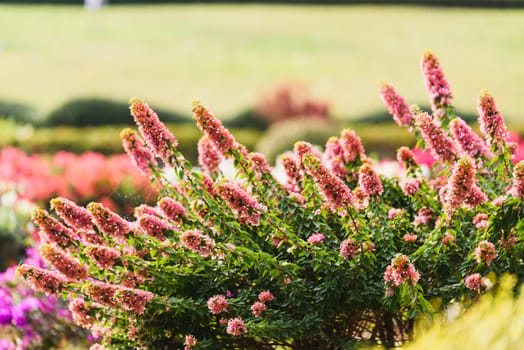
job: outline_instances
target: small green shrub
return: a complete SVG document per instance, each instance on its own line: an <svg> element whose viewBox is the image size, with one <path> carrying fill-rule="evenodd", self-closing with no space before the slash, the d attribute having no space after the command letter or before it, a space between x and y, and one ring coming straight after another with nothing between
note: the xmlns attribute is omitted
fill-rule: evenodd
<svg viewBox="0 0 524 350"><path fill-rule="evenodd" d="M46 119L45 124L51 126L65 125L72 126L89 126L112 125L122 124L127 125L131 123L129 119L129 108L127 104L106 99L98 98L79 98L67 102L50 113ZM165 118L166 122L171 123L186 123L190 121L189 117L166 110L158 110Z"/></svg>
<svg viewBox="0 0 524 350"><path fill-rule="evenodd" d="M0 100L0 115L1 117L14 120L20 123L32 123L38 122L39 117L37 111L31 106L26 104L4 100Z"/></svg>

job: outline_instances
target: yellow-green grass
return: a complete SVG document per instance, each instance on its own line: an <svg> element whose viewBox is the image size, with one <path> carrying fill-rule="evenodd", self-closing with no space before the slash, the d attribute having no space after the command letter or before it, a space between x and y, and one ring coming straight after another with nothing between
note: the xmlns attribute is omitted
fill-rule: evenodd
<svg viewBox="0 0 524 350"><path fill-rule="evenodd" d="M427 48L438 54L456 97L455 103L459 110L473 112L479 92L486 87L494 95L506 117L515 121L520 119L524 89L524 10L471 9L418 7L360 6L196 5L110 6L98 12L86 12L81 7L0 5L0 98L31 103L44 114L72 97L97 96L125 101L136 95L156 106L189 113L193 99L200 99L222 118L227 118L254 104L261 92L278 82L301 81L309 83L314 95L329 100L336 117L357 118L384 108L377 92L380 80L393 82L410 103L427 103L420 71L420 57Z"/></svg>

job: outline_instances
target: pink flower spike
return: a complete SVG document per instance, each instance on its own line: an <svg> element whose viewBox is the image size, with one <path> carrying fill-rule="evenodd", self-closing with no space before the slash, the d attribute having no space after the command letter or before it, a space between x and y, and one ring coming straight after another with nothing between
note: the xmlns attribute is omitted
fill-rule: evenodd
<svg viewBox="0 0 524 350"><path fill-rule="evenodd" d="M91 308L86 306L84 298L75 298L69 302L69 310L71 311L73 319L76 324L88 329L92 326L96 319L88 314Z"/></svg>
<svg viewBox="0 0 524 350"><path fill-rule="evenodd" d="M214 174L220 172L219 165L223 159L222 155L207 135L203 135L198 142L198 163L202 169L209 174Z"/></svg>
<svg viewBox="0 0 524 350"><path fill-rule="evenodd" d="M326 143L324 152L323 157L324 162L328 165L333 173L337 176L343 179L347 176L347 172L344 161L345 156L344 153L344 148L342 144L341 140L335 137L330 137Z"/></svg>
<svg viewBox="0 0 524 350"><path fill-rule="evenodd" d="M344 150L344 162L349 163L355 161L359 157L361 161L366 160L365 151L360 138L353 130L348 129L344 129L341 133L340 139Z"/></svg>
<svg viewBox="0 0 524 350"><path fill-rule="evenodd" d="M120 136L122 140L123 144L123 148L130 158L132 162L140 171L144 176L149 179L154 177L152 170L152 167L157 167L158 165L154 156L150 149L146 147L142 139L133 130L126 128L121 132Z"/></svg>
<svg viewBox="0 0 524 350"><path fill-rule="evenodd" d="M89 212L84 208L79 206L75 203L65 198L59 197L51 200L50 204L52 209L59 215L61 219L74 229L82 229L89 230L93 228L92 218Z"/></svg>
<svg viewBox="0 0 524 350"><path fill-rule="evenodd" d="M40 250L42 257L52 265L55 269L66 277L71 281L75 282L87 279L87 270L86 266L82 266L77 259L73 258L66 253L61 250L54 245L46 244L40 245Z"/></svg>
<svg viewBox="0 0 524 350"><path fill-rule="evenodd" d="M173 225L170 224L166 221L157 216L148 214L143 214L138 217L137 222L139 228L145 233L150 236L162 241L166 239L165 235L166 231L172 231L176 229Z"/></svg>
<svg viewBox="0 0 524 350"><path fill-rule="evenodd" d="M519 197L524 198L524 159L516 164L513 170L513 177L510 192L514 197Z"/></svg>
<svg viewBox="0 0 524 350"><path fill-rule="evenodd" d="M147 144L158 157L162 159L164 163L172 167L176 165L175 155L173 150L178 146L178 142L172 134L160 120L155 112L145 103L135 98L131 103L130 109L136 123Z"/></svg>
<svg viewBox="0 0 524 350"><path fill-rule="evenodd" d="M212 239L206 235L201 231L195 230L189 230L180 235L181 245L199 254L203 257L211 256L216 245L213 239Z"/></svg>
<svg viewBox="0 0 524 350"><path fill-rule="evenodd" d="M138 314L142 314L145 310L146 305L153 299L154 295L153 293L139 289L117 286L116 293L115 291L114 297L117 303L119 303L124 311L132 311Z"/></svg>
<svg viewBox="0 0 524 350"><path fill-rule="evenodd" d="M451 104L452 99L452 95L449 84L446 79L440 66L440 64L436 56L430 52L426 52L423 56L421 65L427 91L429 96L432 109L434 112L438 109L444 108Z"/></svg>
<svg viewBox="0 0 524 350"><path fill-rule="evenodd" d="M322 164L318 158L311 154L304 155L303 164L306 170L313 178L322 195L333 211L349 206L352 203L353 197L350 190L342 180L333 174Z"/></svg>
<svg viewBox="0 0 524 350"><path fill-rule="evenodd" d="M425 112L420 112L415 115L415 123L420 132L425 143L430 150L432 156L437 160L441 162L452 162L456 159L458 151L452 139L436 124L431 116Z"/></svg>
<svg viewBox="0 0 524 350"><path fill-rule="evenodd" d="M164 214L170 219L176 222L180 222L183 219L187 219L187 213L184 207L180 203L173 199L169 197L163 197L158 203L158 205Z"/></svg>
<svg viewBox="0 0 524 350"><path fill-rule="evenodd" d="M43 238L45 242L58 244L57 245L65 250L72 246L76 246L79 238L77 234L72 230L64 225L54 218L46 211L42 209L36 209L32 215L32 220L36 226L40 228L40 232L43 234Z"/></svg>
<svg viewBox="0 0 524 350"><path fill-rule="evenodd" d="M482 138L475 133L467 124L463 119L457 117L450 122L450 130L460 149L464 154L469 156L473 158L480 155L487 156L489 155L489 151L488 147L482 139Z"/></svg>
<svg viewBox="0 0 524 350"><path fill-rule="evenodd" d="M502 114L498 110L494 99L486 90L478 97L478 102L479 124L481 132L489 145L495 145L501 146L505 144L509 136Z"/></svg>
<svg viewBox="0 0 524 350"><path fill-rule="evenodd" d="M404 98L396 91L393 85L389 84L383 84L380 89L380 94L383 100L387 107L389 112L393 117L394 121L400 126L409 126L411 121L413 118L413 114L410 109Z"/></svg>
<svg viewBox="0 0 524 350"><path fill-rule="evenodd" d="M100 203L92 202L88 204L87 209L91 214L94 222L100 231L106 234L119 240L123 240L127 234L131 231L131 224L122 218L117 214L113 212Z"/></svg>
<svg viewBox="0 0 524 350"><path fill-rule="evenodd" d="M243 333L247 333L248 331L242 319L237 317L237 318L230 319L227 324L227 328L226 330L227 334L233 335L235 336L239 336Z"/></svg>
<svg viewBox="0 0 524 350"><path fill-rule="evenodd" d="M403 210L401 209L393 208L388 211L388 215L387 216L389 220L391 220L402 214Z"/></svg>
<svg viewBox="0 0 524 350"><path fill-rule="evenodd" d="M441 240L444 245L451 245L455 244L455 237L451 234L448 232L446 232L443 236Z"/></svg>
<svg viewBox="0 0 524 350"><path fill-rule="evenodd" d="M116 262L120 258L121 254L117 249L108 247L101 245L88 245L85 250L85 254L95 261L98 266L102 269L108 269L112 267Z"/></svg>
<svg viewBox="0 0 524 350"><path fill-rule="evenodd" d="M220 295L216 295L208 299L207 304L209 311L214 315L216 315L222 313L227 312L228 302L226 298L224 296Z"/></svg>
<svg viewBox="0 0 524 350"><path fill-rule="evenodd" d="M367 196L372 196L381 195L383 192L383 187L381 181L371 165L365 164L360 168L359 175L359 186L364 192Z"/></svg>
<svg viewBox="0 0 524 350"><path fill-rule="evenodd" d="M416 161L414 153L408 147L402 146L404 147L400 147L397 151L397 160L404 168L405 169L409 169L417 167L418 165L417 161Z"/></svg>
<svg viewBox="0 0 524 350"><path fill-rule="evenodd" d="M218 119L200 103L196 102L193 106L193 117L196 119L198 127L202 130L213 143L217 150L221 152L223 155L232 150L237 149L240 147L231 133L223 126L222 122Z"/></svg>
<svg viewBox="0 0 524 350"><path fill-rule="evenodd" d="M217 186L217 192L230 206L242 225L247 225L258 226L260 222L261 212L265 211L264 207L258 203L256 199L251 196L240 184L230 181L224 181L223 183Z"/></svg>
<svg viewBox="0 0 524 350"><path fill-rule="evenodd" d="M43 292L47 295L52 295L58 297L68 282L64 276L55 271L51 271L27 264L23 264L17 268L17 274L26 280L35 291Z"/></svg>

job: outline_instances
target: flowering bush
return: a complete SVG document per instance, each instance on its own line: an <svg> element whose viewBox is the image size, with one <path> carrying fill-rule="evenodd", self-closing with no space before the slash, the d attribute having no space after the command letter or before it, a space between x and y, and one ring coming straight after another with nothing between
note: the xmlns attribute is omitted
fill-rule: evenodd
<svg viewBox="0 0 524 350"><path fill-rule="evenodd" d="M10 350L37 349L55 347L66 342L70 344L77 342L85 344L87 340L86 332L71 323L71 314L59 299L32 290L20 279L16 277L16 262L25 252L25 262L41 268L45 267L37 248L31 247L23 249L28 240L28 231L34 229L29 221L31 212L36 206L25 198L21 198L17 192L16 186L2 184L0 200L1 225L0 246L1 251L0 278L0 335L1 333L0 350Z"/></svg>
<svg viewBox="0 0 524 350"><path fill-rule="evenodd" d="M384 177L377 173L358 136L350 129L328 140L324 153L304 142L296 143L293 154L281 158L286 177L278 180L262 155L248 152L203 105L195 103L192 113L204 135L199 148L201 171L191 166L177 149L177 141L145 102L132 100L131 113L139 127L139 134L127 129L122 132L124 147L138 169L162 187L157 206L137 206L134 221L125 220L101 203L91 203L85 208L62 198L51 201L56 217L44 210L36 210L32 220L40 228L45 243L41 253L53 267L52 271L25 263L17 270L35 289L68 298L75 322L102 336L102 346L114 348L246 348L271 349L277 346L296 349L327 348L351 348L360 342L375 342L391 347L410 338L416 319L436 312L429 301L438 297L445 305L453 300L471 301L491 286L489 277L509 272L517 276L519 285L524 278L523 252L524 194L524 162L511 163L514 146L508 141L503 119L491 95L483 92L479 99L482 139L454 113L451 91L434 54L424 54L422 68L433 107L432 114L408 106L391 85L381 87L382 95L397 122L410 128L420 138L419 145L427 148L438 161L431 178L425 177L409 148L398 149L398 160L405 169L401 177ZM232 160L237 171L234 180L224 176L218 165L223 158ZM159 159L176 178L176 182L158 167Z"/></svg>

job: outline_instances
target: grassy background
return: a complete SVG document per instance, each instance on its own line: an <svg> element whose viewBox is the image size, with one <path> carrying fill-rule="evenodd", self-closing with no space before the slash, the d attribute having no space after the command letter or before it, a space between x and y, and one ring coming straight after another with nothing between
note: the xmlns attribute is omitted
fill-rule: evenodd
<svg viewBox="0 0 524 350"><path fill-rule="evenodd" d="M296 80L310 83L313 95L330 101L335 116L350 119L384 109L377 92L380 80L393 82L410 103L427 103L419 66L420 57L425 49L430 49L438 55L456 96L455 103L460 111L475 111L476 97L486 87L493 93L506 117L515 121L521 117L521 100L524 95L524 36L524 10L510 10L375 6L331 6L195 5L113 6L94 13L84 11L81 7L0 5L0 63L1 71L0 98L30 103L44 114L72 97L99 96L125 102L132 96L143 98L153 106L189 113L193 99L200 99L222 118L227 118L252 105L261 92L278 82Z"/></svg>

